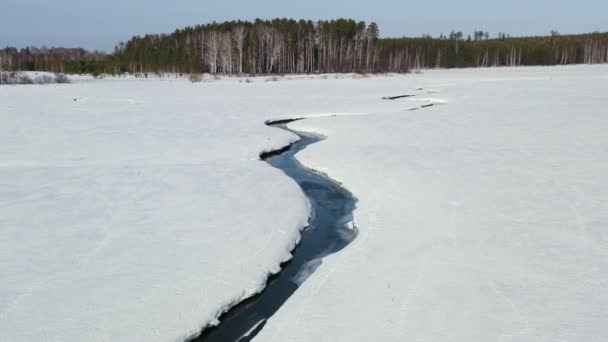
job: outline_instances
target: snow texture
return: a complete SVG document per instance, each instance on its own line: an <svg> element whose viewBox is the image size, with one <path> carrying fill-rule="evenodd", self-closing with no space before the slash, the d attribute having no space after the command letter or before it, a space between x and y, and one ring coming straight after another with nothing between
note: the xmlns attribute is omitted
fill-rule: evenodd
<svg viewBox="0 0 608 342"><path fill-rule="evenodd" d="M407 76L360 79L348 75L336 77L311 77L279 78L279 83L256 77L251 84L237 78L194 84L179 78L148 79L72 77L73 84L0 86L0 341L179 341L193 335L208 324L217 323L216 318L227 307L263 289L268 273L279 271L280 262L287 260L309 215L309 202L294 181L257 158L261 151L279 148L297 139L296 135L263 125L266 119L325 113L347 113L400 110L404 104L379 98L410 81Z"/></svg>
<svg viewBox="0 0 608 342"><path fill-rule="evenodd" d="M360 236L341 252L327 257L321 266L268 322L255 341L608 341L608 118L608 66L575 66L571 67L433 71L398 79L403 89L419 87L439 91L429 96L443 105L414 110L309 119L288 124L292 129L322 133L329 138L301 152L297 157L305 165L327 173L342 183L360 199L354 215ZM406 107L416 97L394 100ZM386 95L400 95L395 89Z"/></svg>

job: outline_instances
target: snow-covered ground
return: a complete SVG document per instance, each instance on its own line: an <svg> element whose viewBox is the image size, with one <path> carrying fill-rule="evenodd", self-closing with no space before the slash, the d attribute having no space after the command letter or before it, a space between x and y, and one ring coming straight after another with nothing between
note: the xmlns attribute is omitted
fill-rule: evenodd
<svg viewBox="0 0 608 342"><path fill-rule="evenodd" d="M341 181L360 199L355 215L360 237L343 251L328 258L265 327L258 339L279 341L348 340L535 340L599 341L608 338L608 293L607 181L608 165L607 66L433 71L412 75L363 78L350 76L294 77L287 79L256 78L250 83L234 77L194 85L183 79L82 78L65 85L0 87L0 341L178 341L213 321L222 308L261 289L268 272L276 271L294 244L308 216L308 202L293 181L258 159L259 152L289 144L296 136L262 124L268 118L339 115L296 122L290 127L321 132L330 138L305 150L299 159ZM382 100L383 95L420 94L393 101ZM408 112L430 102L441 105Z"/></svg>
<svg viewBox="0 0 608 342"><path fill-rule="evenodd" d="M267 82L262 77L249 84L235 78L196 84L176 78L154 79L115 78L80 80L72 84L5 86L0 88L0 341L174 341L190 336L215 319L223 308L261 289L269 272L278 270L279 263L286 259L308 217L308 202L295 182L257 158L261 151L281 147L296 138L293 134L263 125L266 119L308 113L369 111L381 108L396 110L403 105L379 100L380 96L407 78L344 79Z"/></svg>
<svg viewBox="0 0 608 342"><path fill-rule="evenodd" d="M353 117L320 118L291 123L291 128L322 133L330 138L302 152L298 158L306 165L325 172L344 183L360 200L355 215L360 237L339 254L328 257L323 264L267 324L257 341L608 341L608 182L608 67L591 67L434 71L403 81L439 90L435 96L448 101L444 105L416 111Z"/></svg>

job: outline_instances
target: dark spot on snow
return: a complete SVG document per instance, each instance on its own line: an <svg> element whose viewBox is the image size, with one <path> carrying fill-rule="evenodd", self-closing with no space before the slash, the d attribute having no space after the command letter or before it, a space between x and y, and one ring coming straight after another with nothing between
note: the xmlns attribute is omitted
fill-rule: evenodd
<svg viewBox="0 0 608 342"><path fill-rule="evenodd" d="M413 111L421 109L430 107L435 106L440 104L434 103L430 103L432 104L421 105L423 106L408 109L407 111Z"/></svg>
<svg viewBox="0 0 608 342"><path fill-rule="evenodd" d="M271 120L267 120L265 123L266 125L271 126L279 125L284 124L290 123L296 121L302 120L305 118L290 118L292 119L287 119Z"/></svg>
<svg viewBox="0 0 608 342"><path fill-rule="evenodd" d="M264 161L270 158L281 154L287 151L292 147L293 143L288 145L287 145L279 149L267 151L260 153L260 160Z"/></svg>
<svg viewBox="0 0 608 342"><path fill-rule="evenodd" d="M410 97L417 96L413 94L406 94L404 95L390 96L382 97L382 99L387 100L395 100L397 99Z"/></svg>

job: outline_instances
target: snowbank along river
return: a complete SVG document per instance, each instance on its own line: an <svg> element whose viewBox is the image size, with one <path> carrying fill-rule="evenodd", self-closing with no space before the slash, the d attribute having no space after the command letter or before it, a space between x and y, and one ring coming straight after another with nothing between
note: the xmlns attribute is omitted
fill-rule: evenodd
<svg viewBox="0 0 608 342"><path fill-rule="evenodd" d="M298 162L293 156L308 146L323 140L322 136L292 131L300 137L299 141L280 150L264 153L260 157L274 167L283 171L298 183L311 202L310 226L302 233L301 241L293 252L293 258L283 265L282 271L270 279L267 287L258 295L240 303L220 317L220 325L203 330L202 334L191 341L249 341L264 327L266 320L274 314L321 263L323 257L341 250L356 237L357 231L353 224L352 213L355 207L356 199L339 184L326 176L305 167ZM292 120L286 120L268 124L288 130L285 124Z"/></svg>

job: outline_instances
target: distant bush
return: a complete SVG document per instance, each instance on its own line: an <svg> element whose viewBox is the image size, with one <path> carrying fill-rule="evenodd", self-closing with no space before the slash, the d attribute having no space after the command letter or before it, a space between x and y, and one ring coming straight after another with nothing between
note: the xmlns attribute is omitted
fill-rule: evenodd
<svg viewBox="0 0 608 342"><path fill-rule="evenodd" d="M355 73L353 76L354 79L366 79L371 77L372 76L368 73Z"/></svg>
<svg viewBox="0 0 608 342"><path fill-rule="evenodd" d="M198 83L203 81L203 75L197 73L193 73L188 76L189 81L193 83Z"/></svg>
<svg viewBox="0 0 608 342"><path fill-rule="evenodd" d="M31 84L35 83L33 81L28 75L24 74L19 76L17 81L16 84Z"/></svg>
<svg viewBox="0 0 608 342"><path fill-rule="evenodd" d="M265 81L266 82L277 82L281 79L277 76L271 76L273 77L266 78Z"/></svg>
<svg viewBox="0 0 608 342"><path fill-rule="evenodd" d="M52 76L48 74L43 74L32 79L28 74L22 72L16 71L10 72L4 72L0 74L0 78L1 84L17 85L38 84L70 83L68 77L63 74L56 74Z"/></svg>
<svg viewBox="0 0 608 342"><path fill-rule="evenodd" d="M59 83L63 84L70 83L70 81L68 77L64 74L57 73L56 75L55 73L55 83Z"/></svg>
<svg viewBox="0 0 608 342"><path fill-rule="evenodd" d="M2 72L0 75L0 84L8 85L21 84L32 84L33 80L26 74L19 72L14 71L12 72Z"/></svg>
<svg viewBox="0 0 608 342"><path fill-rule="evenodd" d="M39 84L50 84L55 82L55 78L49 75L44 74L44 75L39 76L34 79L34 83Z"/></svg>

